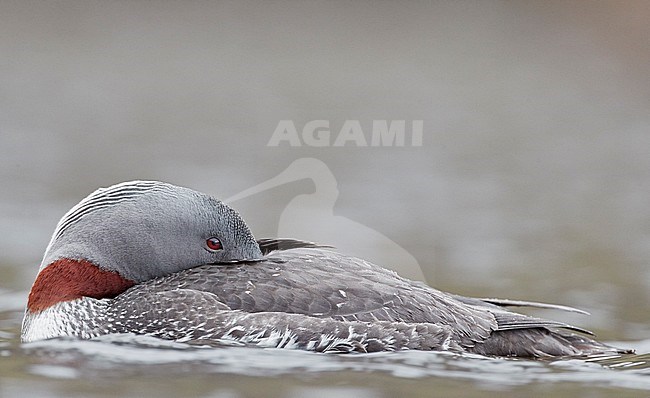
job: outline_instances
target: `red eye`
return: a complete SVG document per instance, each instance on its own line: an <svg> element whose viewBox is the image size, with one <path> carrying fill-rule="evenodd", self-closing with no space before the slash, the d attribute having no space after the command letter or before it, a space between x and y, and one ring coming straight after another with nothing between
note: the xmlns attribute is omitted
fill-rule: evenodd
<svg viewBox="0 0 650 398"><path fill-rule="evenodd" d="M213 237L206 239L206 243L209 250L216 251L221 250L223 247L219 239L214 237Z"/></svg>

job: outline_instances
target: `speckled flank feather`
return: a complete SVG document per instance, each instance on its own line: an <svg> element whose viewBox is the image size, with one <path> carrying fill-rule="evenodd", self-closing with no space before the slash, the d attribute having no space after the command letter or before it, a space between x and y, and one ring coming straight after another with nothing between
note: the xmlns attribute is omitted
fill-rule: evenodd
<svg viewBox="0 0 650 398"><path fill-rule="evenodd" d="M134 291L118 299L109 314L103 330L107 332L130 332L197 344L213 344L217 342L235 342L262 347L272 347L309 350L321 352L366 352L398 350L407 348L432 350L451 349L461 350L457 344L451 347L451 328L429 324L410 324L388 321L372 323L339 321L329 318L318 318L299 314L276 312L266 312L250 313L239 310L231 310L210 293L185 289L179 289L174 291L154 292Z"/></svg>

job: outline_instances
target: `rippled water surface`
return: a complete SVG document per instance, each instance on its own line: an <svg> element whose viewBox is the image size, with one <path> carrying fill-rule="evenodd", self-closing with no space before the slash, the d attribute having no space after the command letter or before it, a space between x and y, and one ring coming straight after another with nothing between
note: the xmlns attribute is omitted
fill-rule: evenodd
<svg viewBox="0 0 650 398"><path fill-rule="evenodd" d="M568 397L641 396L650 393L650 340L634 342L617 342L618 345L636 348L638 355L547 361L491 358L474 355L460 355L443 352L422 352L418 351L356 355L319 354L301 351L239 347L197 347L141 336L126 335L108 336L89 341L65 339L38 342L22 345L18 343L20 309L7 310L7 306L22 304L21 294L4 293L1 297L5 308L0 314L0 396L9 397L37 394L44 397L59 396L100 397L122 395L168 397L181 396L231 397L262 396L371 397L430 396L434 393L446 396L518 396L522 394L542 393Z"/></svg>

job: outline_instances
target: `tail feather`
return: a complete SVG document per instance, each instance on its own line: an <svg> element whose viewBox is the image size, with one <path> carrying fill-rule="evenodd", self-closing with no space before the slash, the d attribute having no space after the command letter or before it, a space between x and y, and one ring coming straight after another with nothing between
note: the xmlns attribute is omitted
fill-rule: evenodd
<svg viewBox="0 0 650 398"><path fill-rule="evenodd" d="M283 250L287 250L297 248L333 248L333 246L319 244L317 243L299 240L295 239L281 238L266 238L257 240L260 249L264 255L268 254L274 251Z"/></svg>
<svg viewBox="0 0 650 398"><path fill-rule="evenodd" d="M616 348L576 334L564 333L543 328L533 328L529 329L495 331L488 339L468 349L471 352L483 355L509 356L542 358L557 357L574 357L604 354L626 354L633 353L633 350Z"/></svg>
<svg viewBox="0 0 650 398"><path fill-rule="evenodd" d="M480 298L481 301L503 307L526 307L548 309L552 309L583 314L584 315L590 315L589 312L576 308L568 306L555 304L536 302L520 300L503 299L493 298Z"/></svg>

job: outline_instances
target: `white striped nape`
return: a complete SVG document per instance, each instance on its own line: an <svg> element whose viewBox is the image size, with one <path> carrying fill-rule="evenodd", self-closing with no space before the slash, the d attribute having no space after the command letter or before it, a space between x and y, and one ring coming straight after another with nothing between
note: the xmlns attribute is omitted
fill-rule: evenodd
<svg viewBox="0 0 650 398"><path fill-rule="evenodd" d="M66 213L59 222L52 237L53 242L58 238L72 225L88 214L97 210L115 205L121 202L135 199L146 193L156 191L165 191L174 192L169 184L156 181L130 181L103 188L99 188L81 201Z"/></svg>

